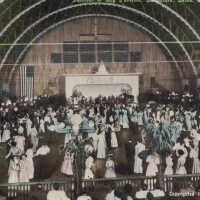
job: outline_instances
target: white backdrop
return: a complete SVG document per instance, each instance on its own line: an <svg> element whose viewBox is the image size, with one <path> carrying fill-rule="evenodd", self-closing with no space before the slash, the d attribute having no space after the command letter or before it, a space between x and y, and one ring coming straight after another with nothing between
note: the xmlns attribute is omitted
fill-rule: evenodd
<svg viewBox="0 0 200 200"><path fill-rule="evenodd" d="M121 94L122 89L129 89L131 92L132 94L132 87L127 84L85 84L81 85L78 85L74 87L74 90L82 91L80 92L85 96L90 97L96 97L100 95L105 96L110 96L112 95L117 96Z"/></svg>
<svg viewBox="0 0 200 200"><path fill-rule="evenodd" d="M73 90L76 89L81 90L82 94L88 97L92 96L93 97L99 96L100 94L105 96L112 95L117 95L121 93L121 88L127 87L126 88L131 88L131 94L134 95L136 101L139 94L139 76L142 75L138 73L134 73L132 74L111 74L101 75L97 74L67 75L65 77L65 92L66 98L72 96Z"/></svg>

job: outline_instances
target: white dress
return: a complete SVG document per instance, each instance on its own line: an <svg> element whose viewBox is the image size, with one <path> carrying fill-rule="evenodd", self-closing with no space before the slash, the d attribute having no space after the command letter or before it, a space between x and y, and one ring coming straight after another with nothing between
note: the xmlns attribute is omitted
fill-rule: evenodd
<svg viewBox="0 0 200 200"><path fill-rule="evenodd" d="M166 166L164 174L167 175L172 175L173 173L173 161L171 157L172 156L168 156L167 158L166 156Z"/></svg>
<svg viewBox="0 0 200 200"><path fill-rule="evenodd" d="M29 178L30 179L34 178L34 170L33 155L33 149L29 148L28 150L27 148L26 154L27 156L26 161L26 165Z"/></svg>
<svg viewBox="0 0 200 200"><path fill-rule="evenodd" d="M43 119L40 120L40 125L39 129L40 133L45 133L45 126L44 125L45 123Z"/></svg>
<svg viewBox="0 0 200 200"><path fill-rule="evenodd" d="M93 173L92 168L94 165L94 161L93 157L90 156L86 159L85 164L85 168L84 179L93 179L94 178L94 174Z"/></svg>
<svg viewBox="0 0 200 200"><path fill-rule="evenodd" d="M114 128L111 128L111 147L113 148L117 148L118 146L118 142L116 134Z"/></svg>
<svg viewBox="0 0 200 200"><path fill-rule="evenodd" d="M18 147L21 151L21 153L24 153L25 139L25 137L23 136L17 135L19 136L15 136L14 138L16 143L16 147Z"/></svg>
<svg viewBox="0 0 200 200"><path fill-rule="evenodd" d="M173 175L173 161L171 156L167 156L166 159L166 167L164 173L164 175ZM173 178L167 178L171 180L172 181L167 182L167 179L165 182L165 189L167 192L167 189L171 192L173 188L172 179Z"/></svg>
<svg viewBox="0 0 200 200"><path fill-rule="evenodd" d="M9 140L11 136L11 134L9 128L5 128L3 131L2 138L2 142L5 142Z"/></svg>
<svg viewBox="0 0 200 200"><path fill-rule="evenodd" d="M109 158L106 162L106 167L105 176L103 177L108 178L116 178L115 167L114 161L110 159Z"/></svg>
<svg viewBox="0 0 200 200"><path fill-rule="evenodd" d="M19 182L24 183L25 182L29 182L29 178L27 169L26 164L26 159L24 160L20 160L19 165L20 165L19 178Z"/></svg>
<svg viewBox="0 0 200 200"><path fill-rule="evenodd" d="M8 179L8 183L17 183L19 182L19 178L18 175L20 167L19 166L19 160L15 159L10 162L9 172L8 176L9 175Z"/></svg>
<svg viewBox="0 0 200 200"><path fill-rule="evenodd" d="M31 135L30 134L32 123L32 121L28 118L26 121L26 126L27 132L27 136Z"/></svg>
<svg viewBox="0 0 200 200"><path fill-rule="evenodd" d="M158 171L158 166L160 163L159 157L158 157L154 155L149 155L146 160L146 161L148 164L146 172L146 176L156 176L156 175Z"/></svg>
<svg viewBox="0 0 200 200"><path fill-rule="evenodd" d="M127 109L126 111L124 108L123 112L124 110L123 115L123 128L129 128L129 122Z"/></svg>
<svg viewBox="0 0 200 200"><path fill-rule="evenodd" d="M197 149L192 148L190 152L190 158L193 158L193 162L192 173L200 173L200 161L198 157L199 151L198 147Z"/></svg>
<svg viewBox="0 0 200 200"><path fill-rule="evenodd" d="M185 167L186 157L184 153L183 155L178 158L177 166L176 170L176 174L178 174L182 175L187 174Z"/></svg>
<svg viewBox="0 0 200 200"><path fill-rule="evenodd" d="M33 151L35 152L38 146L39 138L38 137L38 133L35 127L34 127L32 128L31 128L30 132L31 138L31 142L33 146Z"/></svg>
<svg viewBox="0 0 200 200"><path fill-rule="evenodd" d="M64 160L61 167L61 172L64 174L69 175L73 175L73 164L74 154L69 154L71 153L67 152L65 154Z"/></svg>
<svg viewBox="0 0 200 200"><path fill-rule="evenodd" d="M143 173L142 163L142 159L138 156L141 152L145 150L145 145L141 143L137 143L137 145L135 147L135 157L134 155L130 155L130 156L134 156L134 173Z"/></svg>
<svg viewBox="0 0 200 200"><path fill-rule="evenodd" d="M105 137L105 133L104 131L100 133L97 137L98 137L97 144L97 159L105 159L106 155L106 142Z"/></svg>

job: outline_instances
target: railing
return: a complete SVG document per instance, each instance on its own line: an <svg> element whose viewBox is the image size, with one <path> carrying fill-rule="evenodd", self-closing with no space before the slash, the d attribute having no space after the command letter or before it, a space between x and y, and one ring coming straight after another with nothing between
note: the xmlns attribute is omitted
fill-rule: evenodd
<svg viewBox="0 0 200 200"><path fill-rule="evenodd" d="M26 183L6 184L0 184L0 195L8 197L6 198L8 199L23 200L27 200L34 199L33 197L41 194L42 192L45 197L48 191L53 189L53 184L55 183L59 184L61 190L64 190L69 198L72 199L74 198L74 183L73 181L61 182L60 181L58 182L54 181L56 182L36 182Z"/></svg>
<svg viewBox="0 0 200 200"><path fill-rule="evenodd" d="M185 176L179 175L164 176L148 177L144 176L126 177L108 179L100 178L102 179L81 180L81 188L89 188L94 191L96 191L100 188L109 188L110 184L114 184L118 188L123 188L126 184L130 184L134 189L138 190L144 182L150 190L154 189L156 183L160 183L160 179L163 184L159 185L164 188L163 189L168 197L168 199L187 199L189 195L192 197L188 199L199 198L200 200L200 191L196 191L193 193L188 193L187 198L181 195L179 189L187 188L189 184L191 184L196 187L199 186L200 180L200 174L193 174L189 175L183 175ZM65 191L67 195L71 200L75 199L75 185L74 181L67 181L63 182L57 181L52 182L37 182L9 184L0 184L0 195L5 196L9 199L10 197L16 200L31 200L34 195L42 191L45 196L49 190L53 189L53 184L57 182L60 186L60 189ZM101 194L104 195L106 194Z"/></svg>
<svg viewBox="0 0 200 200"><path fill-rule="evenodd" d="M185 188L191 185L194 187L198 187L200 183L200 174L189 174L187 175L174 175L166 176L162 177L164 178L165 191L169 193L170 192L172 192L178 190L182 188Z"/></svg>
<svg viewBox="0 0 200 200"><path fill-rule="evenodd" d="M140 176L137 176L133 177L124 177L120 178L106 179L104 178L100 179L82 180L82 186L83 188L92 187L97 187L101 185L109 185L111 182L111 184L115 184L115 186L121 188L119 187L123 187L127 184L128 184L132 185L135 188L140 187L142 183L144 183L148 185L152 188L156 181L158 181L158 177L152 177Z"/></svg>

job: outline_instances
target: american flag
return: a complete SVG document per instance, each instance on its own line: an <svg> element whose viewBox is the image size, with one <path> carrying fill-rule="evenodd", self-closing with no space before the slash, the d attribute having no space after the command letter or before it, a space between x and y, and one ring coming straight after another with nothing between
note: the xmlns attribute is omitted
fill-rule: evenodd
<svg viewBox="0 0 200 200"><path fill-rule="evenodd" d="M20 92L20 96L23 97L27 97L28 99L32 99L34 96L34 67L32 66L20 66L20 86L21 84Z"/></svg>

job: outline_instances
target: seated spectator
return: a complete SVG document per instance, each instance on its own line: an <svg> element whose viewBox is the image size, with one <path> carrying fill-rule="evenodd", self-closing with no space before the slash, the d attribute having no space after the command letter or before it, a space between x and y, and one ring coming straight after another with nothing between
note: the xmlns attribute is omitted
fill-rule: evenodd
<svg viewBox="0 0 200 200"><path fill-rule="evenodd" d="M136 192L135 197L137 199L146 199L147 197L147 195L149 191L147 189L147 185L145 184L143 184L140 190Z"/></svg>
<svg viewBox="0 0 200 200"><path fill-rule="evenodd" d="M64 191L60 190L59 189L59 185L60 184L57 183L53 184L53 190L50 190L47 195L47 200L70 200L66 195L66 193Z"/></svg>
<svg viewBox="0 0 200 200"><path fill-rule="evenodd" d="M180 191L182 193L189 193L187 194L191 193L194 193L195 191L195 187L194 187L192 182L190 181L188 181L186 186L181 188Z"/></svg>
<svg viewBox="0 0 200 200"><path fill-rule="evenodd" d="M131 197L132 191L132 186L130 184L126 184L124 187L125 199L126 200L133 200L132 195Z"/></svg>
<svg viewBox="0 0 200 200"><path fill-rule="evenodd" d="M33 200L46 200L47 194L45 190L44 190L42 185L40 183L39 185L32 187L31 188L30 195L30 199Z"/></svg>
<svg viewBox="0 0 200 200"><path fill-rule="evenodd" d="M114 193L115 197L113 198L116 200L121 200L122 198L122 194L117 188Z"/></svg>
<svg viewBox="0 0 200 200"><path fill-rule="evenodd" d="M82 189L81 194L80 192L80 196L78 196L77 200L92 200L92 199L87 193L87 189Z"/></svg>
<svg viewBox="0 0 200 200"><path fill-rule="evenodd" d="M165 195L164 191L161 190L159 185L157 184L156 183L155 189L149 192L154 196L152 197L164 197Z"/></svg>
<svg viewBox="0 0 200 200"><path fill-rule="evenodd" d="M149 193L148 191L146 200L153 200L154 198L152 193L150 191Z"/></svg>
<svg viewBox="0 0 200 200"><path fill-rule="evenodd" d="M108 192L105 198L105 200L115 200L115 185L113 184L111 184L110 192Z"/></svg>

